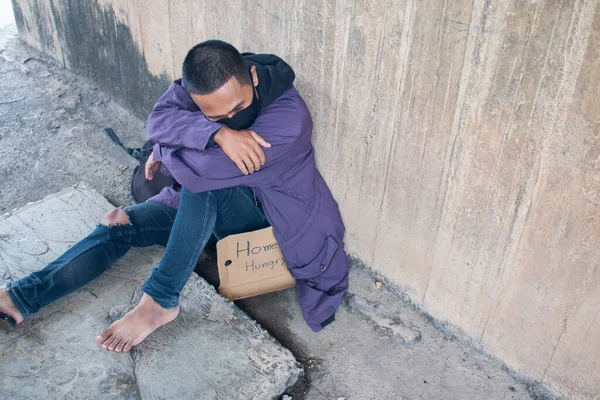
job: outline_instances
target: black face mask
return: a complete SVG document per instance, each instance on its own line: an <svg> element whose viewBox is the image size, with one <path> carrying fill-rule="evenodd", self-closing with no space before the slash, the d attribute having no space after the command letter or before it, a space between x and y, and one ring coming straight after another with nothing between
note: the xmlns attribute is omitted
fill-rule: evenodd
<svg viewBox="0 0 600 400"><path fill-rule="evenodd" d="M225 118L215 121L225 125L232 129L237 130L241 130L249 128L253 123L257 117L260 109L260 102L256 94L255 88L253 86L253 98L252 102L249 106L242 110L236 113L233 117L229 118Z"/></svg>

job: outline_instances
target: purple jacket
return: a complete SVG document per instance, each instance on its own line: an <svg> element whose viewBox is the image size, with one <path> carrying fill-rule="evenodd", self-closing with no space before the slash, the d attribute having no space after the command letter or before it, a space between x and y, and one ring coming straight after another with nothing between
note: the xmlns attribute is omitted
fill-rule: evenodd
<svg viewBox="0 0 600 400"><path fill-rule="evenodd" d="M297 90L292 87L263 110L249 129L254 130L273 146L265 150L266 164L257 172L244 176L233 161L218 147L207 147L210 138L222 125L207 120L178 81L174 82L157 103L148 119L149 138L157 143L154 148L154 158L161 161L171 175L182 185L194 193L241 185L250 187L262 204L267 218L279 243L291 274L296 280L296 289L305 320L315 333L322 328L322 323L329 320L335 314L348 287L349 265L343 242L345 230L337 204L316 166L311 138L313 125L309 110ZM176 207L178 203L178 192L166 187L158 196L148 199Z"/></svg>

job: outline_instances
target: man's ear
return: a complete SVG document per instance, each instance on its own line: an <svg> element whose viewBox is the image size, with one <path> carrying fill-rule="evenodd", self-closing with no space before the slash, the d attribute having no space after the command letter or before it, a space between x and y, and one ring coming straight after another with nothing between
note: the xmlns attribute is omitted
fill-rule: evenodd
<svg viewBox="0 0 600 400"><path fill-rule="evenodd" d="M251 73L253 85L254 86L256 87L259 83L258 75L257 74L255 65L252 65L251 68Z"/></svg>

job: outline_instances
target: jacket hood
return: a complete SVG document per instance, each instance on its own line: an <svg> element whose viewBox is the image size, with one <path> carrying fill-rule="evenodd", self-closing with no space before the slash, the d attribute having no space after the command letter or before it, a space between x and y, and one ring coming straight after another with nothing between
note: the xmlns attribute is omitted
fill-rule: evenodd
<svg viewBox="0 0 600 400"><path fill-rule="evenodd" d="M260 102L260 110L264 109L285 92L292 87L295 78L295 74L292 68L284 61L279 57L272 54L241 53L249 69L252 65L256 66L259 83L257 89Z"/></svg>

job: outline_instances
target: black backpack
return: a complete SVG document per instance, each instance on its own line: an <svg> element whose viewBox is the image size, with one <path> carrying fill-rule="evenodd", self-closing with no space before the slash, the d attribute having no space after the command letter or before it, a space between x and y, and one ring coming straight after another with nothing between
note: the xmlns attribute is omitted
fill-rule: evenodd
<svg viewBox="0 0 600 400"><path fill-rule="evenodd" d="M105 128L105 132L110 139L127 153L138 161L139 165L135 167L132 176L130 191L132 199L135 203L142 203L159 193L165 187L169 186L176 187L180 187L174 178L163 174L160 170L155 172L152 180L147 180L145 176L145 165L148 158L153 150L154 142L150 140L146 141L141 148L131 148L124 146L119 138L111 128Z"/></svg>

